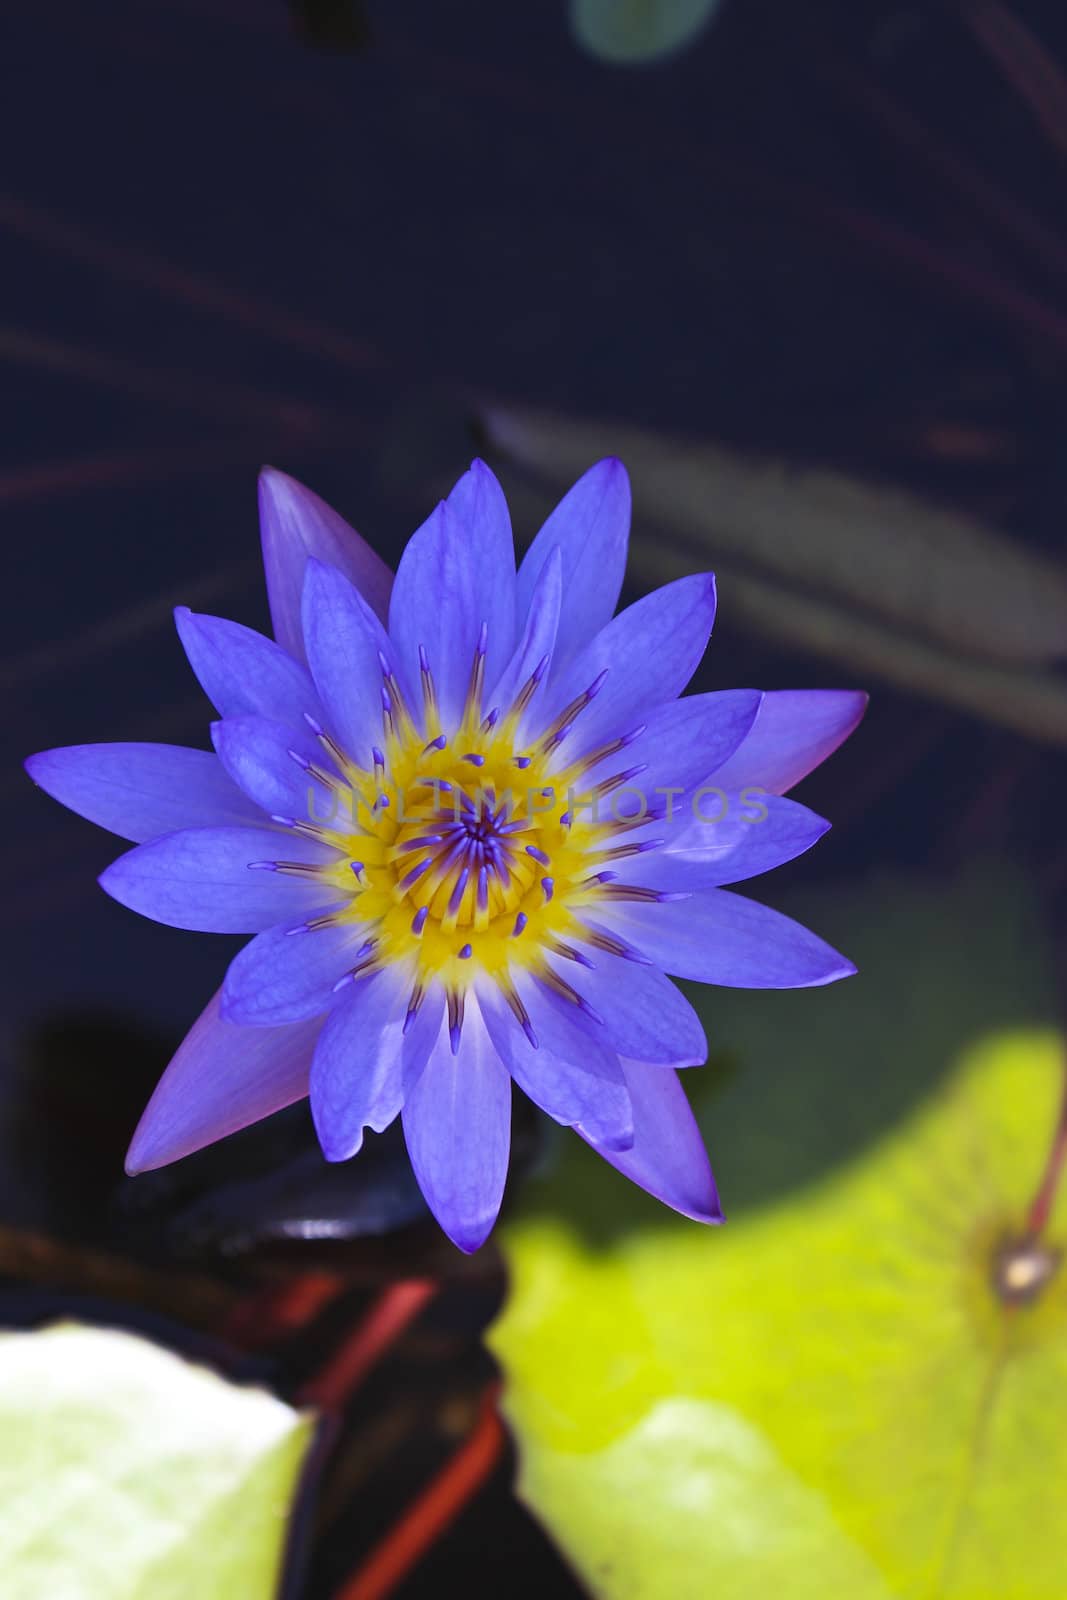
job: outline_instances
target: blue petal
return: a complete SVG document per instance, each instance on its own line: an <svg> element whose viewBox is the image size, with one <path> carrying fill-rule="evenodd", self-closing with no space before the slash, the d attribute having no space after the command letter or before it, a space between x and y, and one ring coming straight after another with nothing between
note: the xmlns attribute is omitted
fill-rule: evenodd
<svg viewBox="0 0 1067 1600"><path fill-rule="evenodd" d="M681 579L654 591L618 615L581 650L552 685L543 705L546 721L588 688L606 668L606 677L594 701L581 713L578 725L583 749L590 749L631 728L643 712L677 697L687 685L707 646L715 613L715 588L713 576L705 574Z"/></svg>
<svg viewBox="0 0 1067 1600"><path fill-rule="evenodd" d="M211 725L211 737L224 769L255 805L271 815L282 814L328 826L335 817L342 822L351 820L351 802L346 802L304 770L308 761L331 773L335 770L329 757L307 727L297 730L267 718L250 716L223 719Z"/></svg>
<svg viewBox="0 0 1067 1600"><path fill-rule="evenodd" d="M393 667L393 647L374 613L343 574L312 559L307 564L303 604L303 624L307 654L315 684L323 702L327 729L350 757L367 770L372 767L372 747L383 742L383 672L380 655Z"/></svg>
<svg viewBox="0 0 1067 1600"><path fill-rule="evenodd" d="M130 1175L164 1166L284 1108L307 1095L312 1050L322 1021L316 1020L282 1028L243 1028L221 1019L220 997L217 993L189 1032L162 1077L134 1133L125 1165Z"/></svg>
<svg viewBox="0 0 1067 1600"><path fill-rule="evenodd" d="M278 829L242 827L185 829L155 838L120 857L98 878L103 889L121 904L154 921L189 930L225 933L255 932L305 915L323 900L324 887L315 880L267 870L250 870L250 863L285 860L314 864L339 858L316 843Z"/></svg>
<svg viewBox="0 0 1067 1600"><path fill-rule="evenodd" d="M445 503L440 504L410 540L400 562L390 604L389 632L396 645L407 682L419 682L419 646L426 648L444 727L449 733L459 725L481 630L487 628L485 681L492 684L500 677L514 649L516 632L514 551L506 504L496 478L482 462L476 461Z"/></svg>
<svg viewBox="0 0 1067 1600"><path fill-rule="evenodd" d="M830 827L829 822L801 805L754 788L735 793L711 789L698 791L680 803L672 824L656 821L628 836L629 841L643 844L657 835L664 840L660 847L629 859L619 866L619 875L628 883L674 892L686 892L740 882L788 862L811 847ZM700 820L692 814L694 805L707 820Z"/></svg>
<svg viewBox="0 0 1067 1600"><path fill-rule="evenodd" d="M598 1021L574 1008L574 1015L591 1034L622 1055L664 1066L701 1065L707 1058L707 1046L702 1024L685 996L657 968L591 948L587 952L594 964L592 968L569 966L564 978L598 1014ZM613 926L605 916L603 923L606 928Z"/></svg>
<svg viewBox="0 0 1067 1600"><path fill-rule="evenodd" d="M767 692L753 729L741 747L715 775L715 780L723 789L738 790L757 784L772 794L783 794L834 752L854 730L865 713L868 695L857 691L835 690L791 690Z"/></svg>
<svg viewBox="0 0 1067 1600"><path fill-rule="evenodd" d="M597 807L598 814L612 816L664 815L684 804L678 797L694 789L743 742L757 715L762 695L755 690L731 690L674 700L645 714L643 732L623 748L583 774L579 788L588 795L591 786L622 769L643 767L626 790L617 791ZM560 760L570 760L570 740L563 740ZM585 735L580 717L575 733Z"/></svg>
<svg viewBox="0 0 1067 1600"><path fill-rule="evenodd" d="M404 1098L403 1031L406 1009L406 990L395 972L389 969L346 987L327 1019L315 1051L310 1080L311 1109L322 1150L329 1161L346 1161L362 1147L364 1128L382 1133L400 1113ZM426 1040L426 1055L432 1045L432 1036Z"/></svg>
<svg viewBox="0 0 1067 1600"><path fill-rule="evenodd" d="M522 636L504 672L486 697L485 703L489 710L497 709L502 715L506 715L518 694L546 660L551 661L555 643L562 598L562 563L560 554L558 550L550 553L543 565L531 600ZM537 713L545 679L534 692L520 721L519 728L524 728Z"/></svg>
<svg viewBox="0 0 1067 1600"><path fill-rule="evenodd" d="M675 1211L697 1221L715 1224L723 1220L717 1189L700 1132L676 1072L624 1059L623 1068L633 1107L635 1132L632 1148L621 1152L605 1146L583 1128L576 1130L618 1171Z"/></svg>
<svg viewBox="0 0 1067 1600"><path fill-rule="evenodd" d="M382 621L387 615L393 574L361 536L315 494L284 473L264 467L259 481L259 503L264 565L273 626L279 645L301 661L304 655L301 626L301 605L306 561L310 556L345 573Z"/></svg>
<svg viewBox="0 0 1067 1600"><path fill-rule="evenodd" d="M622 588L625 571L631 510L630 484L624 465L613 457L595 464L574 484L552 512L531 545L519 569L517 594L520 620L526 613L547 560L556 546L561 550L564 599L552 672L556 676L576 652L612 617Z"/></svg>
<svg viewBox="0 0 1067 1600"><path fill-rule="evenodd" d="M855 973L855 966L802 925L769 908L723 889L702 890L683 900L657 904L630 904L619 906L605 925L615 928L645 955L674 976L730 987L782 989L824 985Z"/></svg>
<svg viewBox="0 0 1067 1600"><path fill-rule="evenodd" d="M499 1212L507 1174L510 1139L510 1077L492 1045L476 1007L465 1021L457 1055L452 1053L447 1026L442 1027L424 1070L408 1091L402 1114L405 1138L415 1174L428 1205L449 1238L467 1254L477 1249L489 1234Z"/></svg>
<svg viewBox="0 0 1067 1600"><path fill-rule="evenodd" d="M24 764L33 781L61 803L109 831L139 843L165 833L189 827L262 822L258 809L242 794L210 752L152 743L114 743L73 746L49 750L30 757Z"/></svg>
<svg viewBox="0 0 1067 1600"><path fill-rule="evenodd" d="M525 975L517 974L517 985L538 1042L534 1049L491 979L478 986L478 999L485 1025L496 1051L524 1093L546 1113L564 1126L580 1125L612 1149L626 1148L633 1142L633 1119L628 1095L617 1053L607 1045L599 1042L565 1013L564 1006Z"/></svg>
<svg viewBox="0 0 1067 1600"><path fill-rule="evenodd" d="M308 670L277 644L243 625L221 618L191 612L181 606L175 610L176 625L188 659L205 692L221 716L263 715L296 727L305 726L305 713L321 718L321 707Z"/></svg>
<svg viewBox="0 0 1067 1600"><path fill-rule="evenodd" d="M294 934L280 926L270 928L251 941L231 962L222 988L222 1015L230 1021L251 1026L273 1026L305 1020L330 1010L338 998L337 987L343 977L354 968L366 938L366 927L347 921L341 924Z"/></svg>

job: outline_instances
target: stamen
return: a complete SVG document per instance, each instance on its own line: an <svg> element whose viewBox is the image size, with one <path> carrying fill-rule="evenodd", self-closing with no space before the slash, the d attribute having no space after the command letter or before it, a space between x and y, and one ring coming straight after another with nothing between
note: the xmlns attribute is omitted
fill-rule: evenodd
<svg viewBox="0 0 1067 1600"><path fill-rule="evenodd" d="M467 693L465 719L473 720L479 713L484 686L485 662L487 647L487 623L482 621L477 644L475 650Z"/></svg>
<svg viewBox="0 0 1067 1600"><path fill-rule="evenodd" d="M448 1022L451 1051L454 1056L458 1055L464 1014L464 996L461 991L449 990L447 994Z"/></svg>
<svg viewBox="0 0 1067 1600"><path fill-rule="evenodd" d="M447 907L447 915L453 918L457 915L465 893L470 875L469 868L464 867L459 874L449 899Z"/></svg>
<svg viewBox="0 0 1067 1600"><path fill-rule="evenodd" d="M481 732L486 733L490 732L495 726L499 718L500 714L499 708L493 708L484 719L481 725Z"/></svg>
<svg viewBox="0 0 1067 1600"><path fill-rule="evenodd" d="M525 913L521 912L517 914L513 930L512 937L519 937L525 929L528 923L528 919Z"/></svg>
<svg viewBox="0 0 1067 1600"><path fill-rule="evenodd" d="M552 901L554 892L554 880L550 877L545 876L541 880L541 886L546 902Z"/></svg>
<svg viewBox="0 0 1067 1600"><path fill-rule="evenodd" d="M525 848L525 853L544 866L548 866L552 863L549 855L537 846L528 843Z"/></svg>
<svg viewBox="0 0 1067 1600"><path fill-rule="evenodd" d="M311 822L278 814L272 814L271 820L286 828L325 843L336 849L338 847L332 832Z"/></svg>
<svg viewBox="0 0 1067 1600"><path fill-rule="evenodd" d="M376 943L375 939L369 939L361 947L356 956L356 961L352 968L332 987L334 994L339 991L369 969L375 965L377 959L376 950Z"/></svg>
<svg viewBox="0 0 1067 1600"><path fill-rule="evenodd" d="M546 945L560 956L573 961L590 969L595 969L595 964L584 953L552 935L546 935L545 940Z"/></svg>
<svg viewBox="0 0 1067 1600"><path fill-rule="evenodd" d="M666 840L661 838L642 842L616 846L603 851L593 853L601 860L619 860L630 856L644 853L659 848L665 844Z"/></svg>
<svg viewBox="0 0 1067 1600"><path fill-rule="evenodd" d="M413 738L416 731L404 695L384 653L379 650L378 659L383 677L383 702L386 712L392 711L406 738Z"/></svg>
<svg viewBox="0 0 1067 1600"><path fill-rule="evenodd" d="M408 872L398 881L397 888L405 892L427 871L434 865L432 857L427 857Z"/></svg>
<svg viewBox="0 0 1067 1600"><path fill-rule="evenodd" d="M291 935L314 931L335 925L341 920L341 913L331 912L309 920L300 925L286 930L287 935Z"/></svg>
<svg viewBox="0 0 1067 1600"><path fill-rule="evenodd" d="M424 996L425 986L421 980L417 980L412 989L402 1031L406 1035L410 1027L416 1018Z"/></svg>
<svg viewBox="0 0 1067 1600"><path fill-rule="evenodd" d="M598 783L593 787L592 794L595 799L604 798L628 783L635 777L648 770L648 763L640 763Z"/></svg>
<svg viewBox="0 0 1067 1600"><path fill-rule="evenodd" d="M485 762L485 756L479 753L469 753L462 756L462 759L479 768L483 766Z"/></svg>
<svg viewBox="0 0 1067 1600"><path fill-rule="evenodd" d="M462 947L458 953L458 957L463 960L470 959L473 953L472 946L468 943Z"/></svg>
<svg viewBox="0 0 1067 1600"><path fill-rule="evenodd" d="M351 795L351 786L335 775L328 772L313 762L308 760L297 751L291 749L286 752L306 774L336 794Z"/></svg>
<svg viewBox="0 0 1067 1600"><path fill-rule="evenodd" d="M435 749L439 750L444 749L448 742L447 735L442 733L430 741L424 746L423 753L424 755Z"/></svg>
<svg viewBox="0 0 1067 1600"><path fill-rule="evenodd" d="M250 870L268 870L294 876L319 877L327 876L332 869L326 864L283 861L268 861L247 863Z"/></svg>
<svg viewBox="0 0 1067 1600"><path fill-rule="evenodd" d="M626 942L616 936L607 934L597 930L589 930L585 936L593 946L605 952L631 961L637 964L649 966L654 964Z"/></svg>
<svg viewBox="0 0 1067 1600"><path fill-rule="evenodd" d="M568 704L547 730L542 740L542 749L547 753L566 738L580 714L598 694L607 675L608 669L604 669L589 687Z"/></svg>
<svg viewBox="0 0 1067 1600"><path fill-rule="evenodd" d="M425 718L427 726L437 725L438 717L435 687L427 653L424 647L421 643L418 647L418 654L423 695Z"/></svg>
<svg viewBox="0 0 1067 1600"><path fill-rule="evenodd" d="M677 892L668 892L618 883L605 884L602 891L605 898L617 901L635 901L653 903L665 903L688 900L692 897L692 892L681 891Z"/></svg>
<svg viewBox="0 0 1067 1600"><path fill-rule="evenodd" d="M519 1023L532 1048L539 1049L538 1039L525 1007L508 973L498 974L497 982L509 1006Z"/></svg>
<svg viewBox="0 0 1067 1600"><path fill-rule="evenodd" d="M603 1024L603 1017L551 967L546 964L539 973L542 982L563 998L575 1005L593 1020Z"/></svg>
<svg viewBox="0 0 1067 1600"><path fill-rule="evenodd" d="M533 757L525 756L514 757L514 764L519 768L524 770L530 766Z"/></svg>
<svg viewBox="0 0 1067 1600"><path fill-rule="evenodd" d="M543 677L549 662L549 656L545 655L540 660L531 675L521 689L513 702L510 714L512 718L516 717L526 708Z"/></svg>
<svg viewBox="0 0 1067 1600"><path fill-rule="evenodd" d="M411 932L417 937L421 937L424 928L429 914L429 906L424 904L416 913L411 923Z"/></svg>
<svg viewBox="0 0 1067 1600"><path fill-rule="evenodd" d="M364 862L352 859L349 864L351 870L357 879L361 879L364 871Z"/></svg>
<svg viewBox="0 0 1067 1600"><path fill-rule="evenodd" d="M395 847L393 854L399 856L435 844L442 842L445 836L441 833L432 833L410 839Z"/></svg>
<svg viewBox="0 0 1067 1600"><path fill-rule="evenodd" d="M647 729L647 724L640 724L628 734L619 737L583 758L578 769L579 775L591 770L603 761L616 754L637 740Z"/></svg>

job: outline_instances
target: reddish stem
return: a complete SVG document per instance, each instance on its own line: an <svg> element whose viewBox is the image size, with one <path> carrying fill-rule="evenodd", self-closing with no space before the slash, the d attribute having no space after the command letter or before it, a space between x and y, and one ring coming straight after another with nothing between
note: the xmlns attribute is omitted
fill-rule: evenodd
<svg viewBox="0 0 1067 1600"><path fill-rule="evenodd" d="M1000 0L966 0L962 7L964 19L1008 80L1027 103L1049 139L1062 154L1067 154L1067 78L1049 51L1029 28Z"/></svg>
<svg viewBox="0 0 1067 1600"><path fill-rule="evenodd" d="M308 1380L299 1396L300 1402L327 1411L340 1411L368 1372L403 1333L438 1289L433 1280L413 1279L397 1282L381 1292L366 1314L325 1365Z"/></svg>
<svg viewBox="0 0 1067 1600"><path fill-rule="evenodd" d="M1029 1212L1026 1227L1026 1234L1029 1239L1036 1239L1044 1230L1049 1220L1067 1159L1067 1078L1065 1081L1062 1102L1052 1145L1041 1181Z"/></svg>
<svg viewBox="0 0 1067 1600"><path fill-rule="evenodd" d="M245 1348L263 1348L309 1325L331 1301L335 1299L346 1285L344 1279L334 1274L305 1272L281 1286L272 1286L259 1293L250 1294L237 1305L226 1323L224 1338Z"/></svg>
<svg viewBox="0 0 1067 1600"><path fill-rule="evenodd" d="M199 272L188 270L132 244L114 243L42 208L28 205L12 195L0 194L0 226L45 248L71 257L83 265L95 268L140 290L151 289L174 301L190 304L301 350L353 369L383 365L380 355L363 340L350 336L347 332L291 312L251 292L246 286L235 290Z"/></svg>
<svg viewBox="0 0 1067 1600"><path fill-rule="evenodd" d="M492 1474L501 1459L506 1437L496 1409L498 1385L494 1383L484 1394L479 1420L468 1437L378 1544L350 1580L337 1593L334 1600L386 1600L460 1514Z"/></svg>
<svg viewBox="0 0 1067 1600"><path fill-rule="evenodd" d="M919 160L924 170L936 172L953 193L965 196L990 221L1028 250L1045 267L1067 272L1067 243L1009 192L1002 189L977 168L936 137L909 108L900 104L873 80L846 61L831 54L819 60L816 69L820 77L875 120L887 134Z"/></svg>

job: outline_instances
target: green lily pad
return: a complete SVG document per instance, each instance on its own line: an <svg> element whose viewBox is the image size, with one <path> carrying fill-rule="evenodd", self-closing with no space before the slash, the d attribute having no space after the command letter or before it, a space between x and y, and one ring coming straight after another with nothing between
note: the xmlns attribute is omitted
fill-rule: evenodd
<svg viewBox="0 0 1067 1600"><path fill-rule="evenodd" d="M883 968L864 966L852 985L786 997L712 995L705 1003L709 1031L735 1059L734 1069L689 1073L687 1081L717 1165L730 1224L707 1230L630 1199L619 1177L568 1148L550 1190L576 1196L572 1222L550 1208L548 1185L504 1231L513 1287L490 1341L506 1372L505 1407L520 1444L520 1489L597 1597L636 1600L716 1595L725 1600L806 1600L829 1595L856 1600L1061 1600L1067 1552L1061 1489L1067 1473L1067 1275L1057 1258L1067 1239L1067 1200L1061 1195L1042 1241L1048 1277L1029 1298L1007 1294L1003 1250L1020 1236L1050 1145L1063 1091L1064 1041L1054 1029L1025 1023L1042 1015L1039 942L1019 940L1021 900L995 879L936 894L899 885L835 898L805 910L821 931L882 949ZM902 1083L888 1095L878 1079L897 1068ZM787 1159L811 1141L816 1157Z"/></svg>
<svg viewBox="0 0 1067 1600"><path fill-rule="evenodd" d="M681 49L699 33L719 8L722 0L571 0L571 25L576 38L591 55L615 64L633 64L661 59Z"/></svg>
<svg viewBox="0 0 1067 1600"><path fill-rule="evenodd" d="M277 1594L290 1508L310 1442L314 1421L262 1390L241 1388L129 1332L61 1323L40 1331L0 1333L0 1569L5 1600L227 1600L268 1600Z"/></svg>

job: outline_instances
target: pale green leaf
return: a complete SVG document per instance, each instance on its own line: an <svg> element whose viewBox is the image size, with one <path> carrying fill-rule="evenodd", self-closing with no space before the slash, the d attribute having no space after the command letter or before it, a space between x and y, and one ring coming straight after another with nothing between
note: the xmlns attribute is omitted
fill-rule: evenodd
<svg viewBox="0 0 1067 1600"><path fill-rule="evenodd" d="M290 1510L314 1421L262 1390L237 1386L131 1333L74 1324L59 1324L40 1331L0 1333L0 1567L4 1600L246 1600L269 1600L277 1594Z"/></svg>

